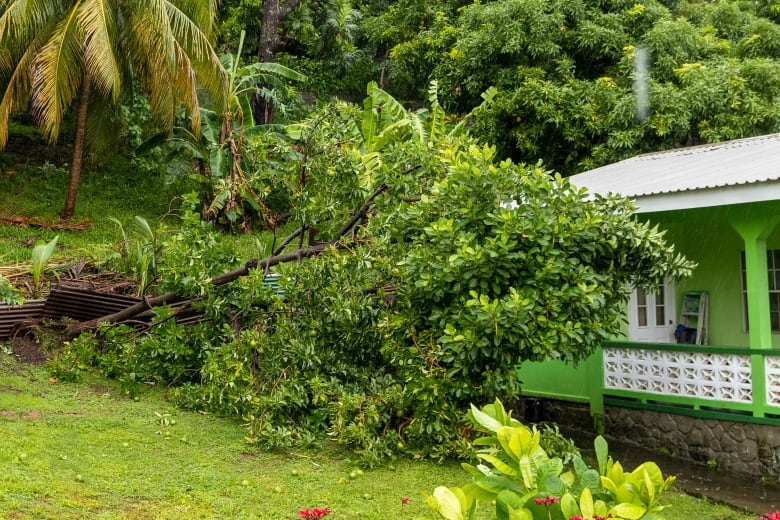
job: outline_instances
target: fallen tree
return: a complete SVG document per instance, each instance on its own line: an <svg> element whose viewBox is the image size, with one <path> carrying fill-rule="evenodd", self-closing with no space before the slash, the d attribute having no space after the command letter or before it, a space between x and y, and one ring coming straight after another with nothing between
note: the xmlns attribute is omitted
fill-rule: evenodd
<svg viewBox="0 0 780 520"><path fill-rule="evenodd" d="M375 199L389 188L386 184L381 184L364 203L338 231L330 241L295 250L284 254L277 248L272 255L262 259L252 259L239 268L222 274L212 278L210 282L212 286L220 286L231 282L243 276L248 275L250 271L258 268L267 271L270 267L283 263L301 260L318 254L330 247L340 247L340 240L353 230L361 221L365 219ZM99 325L106 323L120 323L130 320L155 307L172 304L188 298L176 292L168 292L157 296L144 298L139 302L120 311L87 321L79 322L68 325L64 333L64 339L72 339L82 333L97 329ZM303 232L301 227L284 240L278 247L282 248Z"/></svg>

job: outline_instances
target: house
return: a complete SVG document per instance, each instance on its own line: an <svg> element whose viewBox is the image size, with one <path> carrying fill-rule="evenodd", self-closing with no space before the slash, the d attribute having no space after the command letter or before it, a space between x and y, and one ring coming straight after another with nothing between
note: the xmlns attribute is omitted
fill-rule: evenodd
<svg viewBox="0 0 780 520"><path fill-rule="evenodd" d="M624 336L604 344L592 357L575 367L556 362L526 363L518 368L524 395L588 403L592 416L603 419L607 434L624 436L651 447L665 449L703 461L715 460L723 467L750 473L780 477L780 134L776 134L643 155L570 177L571 183L594 193L618 193L636 201L638 217L660 227L677 250L699 265L690 278L678 281L668 280L654 291L635 290L627 308L627 327Z"/></svg>

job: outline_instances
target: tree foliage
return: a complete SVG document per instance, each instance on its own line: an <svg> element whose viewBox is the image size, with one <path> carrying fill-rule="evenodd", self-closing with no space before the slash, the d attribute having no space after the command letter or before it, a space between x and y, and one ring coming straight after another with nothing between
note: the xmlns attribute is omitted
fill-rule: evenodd
<svg viewBox="0 0 780 520"><path fill-rule="evenodd" d="M451 111L469 111L479 103L479 94L491 86L497 89L496 103L478 114L474 134L498 147L499 155L532 162L541 158L548 167L566 174L598 166L644 152L780 131L776 82L780 28L775 19L778 10L769 5L733 1L709 2L612 1L608 2L512 0L504 2L483 2L461 7L450 1L411 11L418 14L414 31L402 23L372 26L374 38L390 47L391 64L385 86L390 92L423 97L422 77L438 80L443 104ZM649 101L647 117L638 118L635 82L641 73L634 69L639 48L649 53L649 67L646 73ZM382 20L400 20L401 14L389 7Z"/></svg>
<svg viewBox="0 0 780 520"><path fill-rule="evenodd" d="M292 194L294 218L301 227L318 228L324 239L338 235L346 214L366 215L368 220L318 257L279 266L281 296L264 284L264 272L257 271L233 284L216 287L207 282L226 258L208 226L190 212L183 231L162 242L158 267L167 289L198 297L208 323L186 329L175 325L168 310L158 314L160 325L131 343L114 328L103 332L101 354L93 359L132 386L141 380L184 382L171 396L179 405L238 415L247 420L250 441L272 446L314 442L323 432L358 451L369 464L400 449L438 458L462 449L469 437L460 413L471 402L509 399L517 393L516 363L528 359L582 360L603 338L619 330L630 283L651 285L667 275L684 276L692 266L664 242L662 234L635 219L631 203L617 198L592 198L540 167L496 160L495 149L479 145L464 134L464 125L450 126L431 88L431 108L410 113L377 85L372 85L362 111L324 110L307 121L287 128L288 141L276 142L269 156L288 157L289 168L277 173ZM82 336L57 364L60 378L68 375L84 344L94 340ZM377 197L370 212L354 212L370 196Z"/></svg>

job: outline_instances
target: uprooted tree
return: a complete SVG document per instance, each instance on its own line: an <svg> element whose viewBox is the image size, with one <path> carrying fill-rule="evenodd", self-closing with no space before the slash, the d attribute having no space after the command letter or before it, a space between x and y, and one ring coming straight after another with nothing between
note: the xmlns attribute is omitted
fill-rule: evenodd
<svg viewBox="0 0 780 520"><path fill-rule="evenodd" d="M512 398L519 389L514 366L522 360L562 359L573 362L583 359L605 338L619 331L623 306L632 284L652 285L667 275L684 276L692 266L665 243L661 232L637 220L630 202L617 198L592 197L542 168L497 161L492 148L479 145L462 134L445 132L443 113L436 103L429 113L400 112L377 88L365 112L310 120L342 129L334 140L319 132L317 139L304 139L306 124L293 131L299 164L314 185L345 190L346 195L298 192L301 203L331 199L334 206L310 222L311 211L298 212L299 223L318 228L332 242L315 247L298 242L298 251L277 254L219 277L228 256L194 210L175 239L169 241L160 259L161 291L195 299L206 320L185 330L170 318L174 310L157 308L156 326L141 336L124 326L102 326L97 334L79 335L52 365L61 377L74 376L85 360L99 366L133 390L139 381L157 380L172 385L171 398L181 406L240 416L249 424L249 440L273 447L313 442L322 432L356 450L370 463L401 448L426 456L448 455L469 437L461 412L470 403ZM264 270L250 268L276 264L282 296L263 283ZM345 129L356 125L362 121L355 141L344 142ZM279 259L296 259L312 254L305 261L280 263ZM383 146L376 145L376 136L384 134Z"/></svg>

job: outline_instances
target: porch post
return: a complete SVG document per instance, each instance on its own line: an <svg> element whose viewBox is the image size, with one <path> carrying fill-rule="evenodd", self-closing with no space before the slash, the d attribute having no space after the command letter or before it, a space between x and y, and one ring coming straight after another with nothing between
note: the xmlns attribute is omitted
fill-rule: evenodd
<svg viewBox="0 0 780 520"><path fill-rule="evenodd" d="M772 335L770 314L766 240L777 224L780 217L732 222L733 226L743 239L745 247L745 261L748 310L749 345L751 349L772 349ZM766 373L763 355L750 355L751 360L753 411L754 416L762 417L766 408Z"/></svg>

